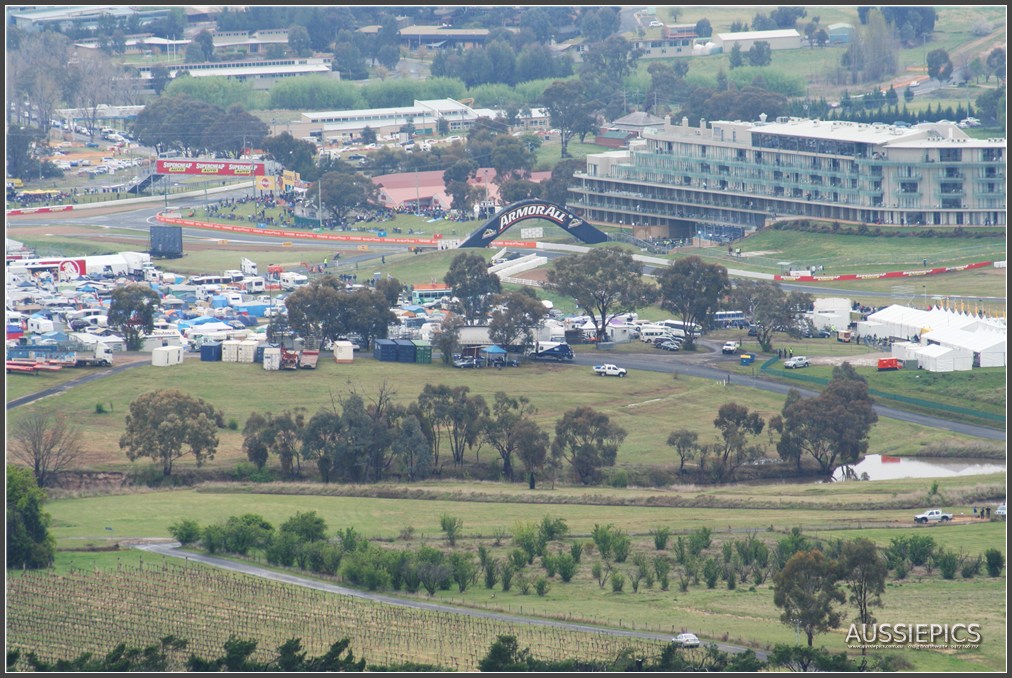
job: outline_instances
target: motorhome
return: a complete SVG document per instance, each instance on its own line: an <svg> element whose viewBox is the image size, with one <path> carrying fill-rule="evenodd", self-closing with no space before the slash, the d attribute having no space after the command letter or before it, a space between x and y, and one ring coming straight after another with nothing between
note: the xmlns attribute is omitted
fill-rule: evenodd
<svg viewBox="0 0 1012 678"><path fill-rule="evenodd" d="M266 291L266 282L264 278L259 276L245 277L239 284L240 288L241 289L248 294L260 294Z"/></svg>
<svg viewBox="0 0 1012 678"><path fill-rule="evenodd" d="M305 275L293 272L283 272L280 277L280 284L283 290L293 290L308 284L308 277Z"/></svg>

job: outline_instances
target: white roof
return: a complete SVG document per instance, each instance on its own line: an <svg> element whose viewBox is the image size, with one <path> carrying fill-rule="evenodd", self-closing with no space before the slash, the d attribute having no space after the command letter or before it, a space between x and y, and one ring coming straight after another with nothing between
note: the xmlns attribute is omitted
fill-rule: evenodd
<svg viewBox="0 0 1012 678"><path fill-rule="evenodd" d="M972 332L951 328L946 328L925 333L923 339L975 352L986 352L990 349L1004 349L1007 339L1005 334L998 332Z"/></svg>
<svg viewBox="0 0 1012 678"><path fill-rule="evenodd" d="M930 357L941 357L953 352L954 349L935 344L919 348L915 351L919 356Z"/></svg>
<svg viewBox="0 0 1012 678"><path fill-rule="evenodd" d="M757 31L751 31L727 33L720 33L716 36L722 41L753 40L787 38L800 38L800 35L796 29L781 29L777 30Z"/></svg>

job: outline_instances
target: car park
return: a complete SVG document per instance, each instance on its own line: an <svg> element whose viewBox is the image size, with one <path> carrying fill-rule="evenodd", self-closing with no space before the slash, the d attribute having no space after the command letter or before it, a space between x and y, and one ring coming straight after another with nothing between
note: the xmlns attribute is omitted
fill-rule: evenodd
<svg viewBox="0 0 1012 678"><path fill-rule="evenodd" d="M694 633L680 633L672 639L672 643L680 647L691 648L698 648L700 645L700 640Z"/></svg>

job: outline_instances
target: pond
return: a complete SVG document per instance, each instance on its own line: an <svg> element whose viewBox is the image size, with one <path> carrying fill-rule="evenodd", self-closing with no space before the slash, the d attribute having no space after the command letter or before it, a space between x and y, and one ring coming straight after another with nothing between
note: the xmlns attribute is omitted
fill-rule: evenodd
<svg viewBox="0 0 1012 678"><path fill-rule="evenodd" d="M881 455L868 455L864 460L850 468L857 478L863 478L866 473L869 480L884 480L908 478L929 478L976 475L1006 472L1006 463L991 459L929 459L905 458ZM844 479L844 469L838 469L834 476L834 482Z"/></svg>

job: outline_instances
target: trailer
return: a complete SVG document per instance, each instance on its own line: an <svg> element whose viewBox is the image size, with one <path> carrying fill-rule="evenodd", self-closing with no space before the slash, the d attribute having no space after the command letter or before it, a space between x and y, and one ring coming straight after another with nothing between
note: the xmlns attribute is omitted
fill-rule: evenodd
<svg viewBox="0 0 1012 678"><path fill-rule="evenodd" d="M279 368L283 370L297 370L299 366L299 352L282 347L281 350L280 363Z"/></svg>
<svg viewBox="0 0 1012 678"><path fill-rule="evenodd" d="M320 351L311 349L304 349L299 356L298 363L300 368L309 369L316 369L319 357Z"/></svg>
<svg viewBox="0 0 1012 678"><path fill-rule="evenodd" d="M535 360L555 360L559 362L566 361L571 361L575 358L571 347L567 343L547 342L537 342L533 350L528 354L528 358Z"/></svg>
<svg viewBox="0 0 1012 678"><path fill-rule="evenodd" d="M99 341L92 345L76 342L60 342L52 344L37 345L33 344L24 344L7 348L7 359L25 361L30 360L51 365L68 366L111 366L113 361L110 349Z"/></svg>

